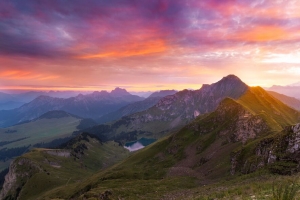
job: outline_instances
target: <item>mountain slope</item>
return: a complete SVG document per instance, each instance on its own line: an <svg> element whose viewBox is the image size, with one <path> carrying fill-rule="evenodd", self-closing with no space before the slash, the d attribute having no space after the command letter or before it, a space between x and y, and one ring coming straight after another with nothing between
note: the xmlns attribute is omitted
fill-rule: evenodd
<svg viewBox="0 0 300 200"><path fill-rule="evenodd" d="M300 86L296 86L295 84L295 86L291 85L285 86L273 85L273 86L269 88L265 88L269 91L273 91L281 94L286 95L290 97L294 97L298 99L300 99Z"/></svg>
<svg viewBox="0 0 300 200"><path fill-rule="evenodd" d="M201 89L194 91L185 90L163 98L154 106L145 111L126 116L109 125L101 125L85 130L95 134L103 140L109 140L113 139L120 142L133 141L145 137L158 139L181 127L190 122L198 116L204 114L214 111L221 101L228 97L235 99L252 113L260 114L267 121L269 126L275 131L280 131L285 126L298 122L299 118L299 113L281 102L270 95L260 87L249 87L237 77L233 75L229 75L218 82L211 85L204 85Z"/></svg>
<svg viewBox="0 0 300 200"><path fill-rule="evenodd" d="M28 91L30 92L25 92L9 94L1 92L0 93L0 110L7 110L17 108L26 103L28 103L38 97L43 95L46 96L62 98L67 98L74 97L81 93L86 93L88 92L76 91L50 91L46 92L40 91Z"/></svg>
<svg viewBox="0 0 300 200"><path fill-rule="evenodd" d="M101 143L95 136L85 133L83 133L62 146L64 149L35 149L30 152L23 155L15 160L10 166L9 173L6 177L3 189L0 194L1 199L36 199L43 193L57 187L66 185L81 181L98 170L106 168L128 156L128 151L121 147L115 142Z"/></svg>
<svg viewBox="0 0 300 200"><path fill-rule="evenodd" d="M103 140L109 140L114 139L118 141L130 141L145 137L160 138L167 134L172 130L178 129L200 115L213 111L222 100L227 97L238 98L246 92L250 88L237 77L233 75L229 75L218 82L210 85L204 85L201 89L193 91L185 90L176 93L176 94L167 96L163 98L154 106L144 111L127 116L126 116L110 125L100 125L87 130L85 130L94 134L95 134Z"/></svg>
<svg viewBox="0 0 300 200"><path fill-rule="evenodd" d="M31 120L49 111L54 110L62 110L79 116L83 118L96 118L105 114L116 110L130 103L137 101L143 100L143 98L133 95L132 95L125 90L117 88L110 93L105 91L95 92L91 94L85 95L78 95L78 96L65 99L61 98L55 98L47 96L41 96L28 103L24 105L19 108L11 110L0 111L0 127L5 127L13 125L19 123L23 121Z"/></svg>
<svg viewBox="0 0 300 200"><path fill-rule="evenodd" d="M27 138L19 141L21 142L15 142L9 143L5 145L0 146L10 148L13 147L17 147L26 145L33 145L37 143L42 141L47 142L45 141L50 141L58 137L68 136L72 134L73 131L77 130L76 126L77 127L83 119L70 114L63 111L51 111L46 113L40 117L34 120L19 124L18 125L2 129L1 129L0 133L2 141L7 141L7 142L15 140L22 138Z"/></svg>
<svg viewBox="0 0 300 200"><path fill-rule="evenodd" d="M33 147L37 146L41 147L45 146L52 147L68 140L69 140L73 132L82 129L87 128L96 124L87 119L83 119L70 114L63 111L49 111L38 118L34 120L30 121L10 127L6 128L0 129L0 170L2 170L8 166L12 158L19 156L27 151ZM88 121L89 123L85 122Z"/></svg>
<svg viewBox="0 0 300 200"><path fill-rule="evenodd" d="M155 92L151 94L148 98L161 97L163 97L175 94L177 91L175 90L161 90L156 92Z"/></svg>
<svg viewBox="0 0 300 200"><path fill-rule="evenodd" d="M110 198L123 198L127 199L142 198L147 198L154 199L159 197L166 196L170 193L193 187L197 187L197 182L208 184L220 180L237 178L236 174L247 174L266 167L273 173L290 172L295 171L299 165L300 161L297 156L300 152L299 148L296 144L299 138L300 125L289 127L282 131L282 138L280 132L274 132L274 128L269 126L266 116L259 111L256 113L256 108L261 106L254 105L256 102L246 107L237 100L227 98L222 101L214 112L204 116L200 116L191 123L172 135L157 142L136 153L119 164L102 172L97 173L82 183L76 184L53 191L40 199L54 198L59 196L67 199L74 198L84 198L91 199L110 190ZM284 158L288 158L291 160L287 164L290 168L283 167ZM283 145L277 145L277 143L271 141L283 141ZM289 164L297 162L292 165Z"/></svg>
<svg viewBox="0 0 300 200"><path fill-rule="evenodd" d="M291 97L281 94L278 93L273 91L266 91L270 94L277 99L281 101L287 105L299 111L300 111L300 99L297 99L293 97Z"/></svg>
<svg viewBox="0 0 300 200"><path fill-rule="evenodd" d="M177 92L174 90L161 90L163 91L155 92L149 96L149 97L142 101L135 102L121 108L116 111L107 114L103 116L98 119L97 120L98 123L104 123L116 120L128 115L146 110L151 107L158 103L158 101L162 98L166 96L175 94Z"/></svg>
<svg viewBox="0 0 300 200"><path fill-rule="evenodd" d="M24 102L8 101L7 102L1 103L0 104L0 110L10 110L21 106L25 104Z"/></svg>
<svg viewBox="0 0 300 200"><path fill-rule="evenodd" d="M261 114L268 123L270 127L277 131L281 130L286 126L299 122L300 117L299 112L291 108L277 99L270 95L265 90L260 87L252 87L243 95L237 101L253 112L257 114Z"/></svg>

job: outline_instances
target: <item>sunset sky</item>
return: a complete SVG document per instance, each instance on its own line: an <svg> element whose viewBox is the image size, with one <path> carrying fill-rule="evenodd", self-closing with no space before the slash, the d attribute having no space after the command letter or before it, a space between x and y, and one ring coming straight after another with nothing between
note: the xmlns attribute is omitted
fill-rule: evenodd
<svg viewBox="0 0 300 200"><path fill-rule="evenodd" d="M203 83L212 83L229 74L234 74L238 76L249 85L258 85L266 87L274 85L286 85L300 82L300 0L159 0L56 0L40 1L0 0L0 90L9 89L44 90L109 90L117 86L124 88L130 91L142 91L167 89L175 89L180 90L186 88L199 89Z"/></svg>

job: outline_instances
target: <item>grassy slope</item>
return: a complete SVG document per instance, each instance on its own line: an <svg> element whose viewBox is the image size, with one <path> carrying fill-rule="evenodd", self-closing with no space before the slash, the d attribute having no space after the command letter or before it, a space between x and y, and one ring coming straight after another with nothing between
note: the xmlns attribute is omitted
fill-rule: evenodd
<svg viewBox="0 0 300 200"><path fill-rule="evenodd" d="M271 128L275 131L281 131L284 127L289 125L294 124L300 121L300 113L297 111L289 107L285 104L270 95L264 90L260 87L253 87L237 100L241 104L253 113L261 115L268 123Z"/></svg>
<svg viewBox="0 0 300 200"><path fill-rule="evenodd" d="M36 149L22 156L17 159L27 158L41 167L42 171L34 174L24 186L21 192L20 199L36 199L47 191L60 186L68 186L69 184L81 182L88 177L100 169L106 168L128 156L129 152L114 142L110 142L101 144L98 140L89 137L89 142L85 141L80 141L80 143L85 144L89 149L84 151L84 155L79 159L74 159L74 157L62 157L48 154L46 149ZM57 163L61 167L53 167L48 162Z"/></svg>
<svg viewBox="0 0 300 200"><path fill-rule="evenodd" d="M269 130L261 136L273 134L277 131L281 130L284 125L295 123L299 118L299 114L282 103L266 94L261 88L250 88L252 89L237 101L229 99L223 100L223 107L212 113L200 117L190 124L171 136L161 140L138 152L117 165L104 171L94 175L82 183L60 188L53 190L40 199L47 199L59 196L68 199L74 196L80 197L79 199L87 198L92 199L105 194L105 191L110 191L113 198L140 199L159 199L164 196L167 198L169 194L176 194L187 191L191 188L191 193L196 193L200 190L197 185L199 184L210 184L217 180L233 179L237 176L230 176L230 153L242 146L242 142L228 142L228 135L221 136L220 133L225 130L233 130L239 117L239 112L250 111L254 116L262 117L266 124L270 125ZM257 143L258 139L250 139L245 145L252 146ZM233 109L229 112L223 112L225 108L233 105ZM238 188L237 183L233 181L231 188ZM215 190L209 192L219 194ZM222 112L224 116L220 118ZM196 194L191 195L196 198ZM236 195L240 195L238 191ZM215 187L222 187L218 185Z"/></svg>
<svg viewBox="0 0 300 200"><path fill-rule="evenodd" d="M9 141L16 140L22 138L28 137L28 138L20 141L11 143L3 146L0 148L5 148L5 147L9 148L16 147L31 145L41 142L48 142L54 139L69 136L73 131L77 130L76 126L78 126L81 120L77 118L71 117L63 117L65 118L42 119L31 122L18 125L3 129L0 129L0 135L1 141ZM18 132L10 133L4 133L8 130L15 130Z"/></svg>
<svg viewBox="0 0 300 200"><path fill-rule="evenodd" d="M300 111L300 100L296 98L288 96L272 91L268 91L269 95L270 94L274 97L278 99L284 103L295 109Z"/></svg>
<svg viewBox="0 0 300 200"><path fill-rule="evenodd" d="M181 188L189 188L197 186L195 180L200 177L201 182L211 178L215 178L221 174L225 175L229 175L230 160L229 156L229 152L235 148L239 143L231 145L221 144L226 140L223 137L217 138L217 133L231 123L232 116L224 116L228 120L223 123L215 124L214 120L218 117L218 113L214 112L200 119L194 124L191 124L170 137L163 139L133 155L119 164L103 172L99 173L82 183L70 186L61 190L57 189L52 191L48 197L54 197L61 196L67 198L71 198L74 194L80 196L79 194L91 190L84 195L87 197L93 197L108 190L112 190L114 198L120 197L125 198L136 199L150 197L154 199L171 191L175 191ZM216 157L212 158L206 165L211 166L211 173L206 178L201 167L196 164L202 158L213 152L209 147L213 145L217 149L219 155L222 159L222 165L213 165L221 160ZM214 125L218 126L213 131L206 134L200 134L193 128L196 123L204 129L209 129ZM187 174L176 174L172 173L172 169L183 169L191 172L191 175ZM185 162L190 162L192 166L184 165ZM187 152L188 149L196 150L196 152ZM229 104L235 101L229 100ZM234 115L237 113L231 113L228 115ZM188 160L189 157L193 157L192 160Z"/></svg>
<svg viewBox="0 0 300 200"><path fill-rule="evenodd" d="M75 131L76 131L81 119L73 117L63 117L65 118L54 119L56 118L50 119L42 119L14 126L7 128L0 129L0 142L5 141L10 141L17 140L22 138L26 138L19 141L13 142L6 145L1 146L0 149L7 148L9 149L12 148L27 146L42 142L49 142L55 139L67 137L71 135ZM7 168L12 160L12 158L4 162L0 160L0 170ZM9 130L15 130L18 132L8 133L4 133Z"/></svg>
<svg viewBox="0 0 300 200"><path fill-rule="evenodd" d="M180 187L189 188L194 186L195 184L191 178L163 178L166 173L167 168L173 165L175 160L170 156L164 161L159 161L156 155L165 149L169 139L165 139L158 142L154 145L147 147L136 154L132 155L124 161L102 172L97 173L79 184L75 184L53 190L40 199L50 199L53 197L62 197L68 199L75 195L79 195L89 189L94 188L87 196L94 196L104 192L113 188L114 197L117 198L117 196L133 199L138 199L142 196L146 196L153 199L163 193L168 191L177 189Z"/></svg>

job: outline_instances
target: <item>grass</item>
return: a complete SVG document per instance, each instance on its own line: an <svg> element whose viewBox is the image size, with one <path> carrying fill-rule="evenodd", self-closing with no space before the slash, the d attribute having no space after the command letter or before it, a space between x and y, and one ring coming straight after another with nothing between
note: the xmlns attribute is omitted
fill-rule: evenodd
<svg viewBox="0 0 300 200"><path fill-rule="evenodd" d="M64 117L66 118L52 119L42 119L35 121L14 126L7 128L0 129L0 142L5 141L11 141L16 140L22 138L27 138L22 140L10 143L6 145L1 146L0 148L9 148L7 149L26 146L33 145L37 143L45 142L49 142L55 139L67 137L71 135L75 131L76 131L81 119L73 117ZM0 170L7 168L12 160L13 159L8 159L10 160L4 162L0 160ZM9 130L15 130L18 132L8 133L4 133Z"/></svg>
<svg viewBox="0 0 300 200"><path fill-rule="evenodd" d="M291 180L278 181L278 179L276 182L274 181L272 189L272 194L273 200L292 200L296 199L297 192L300 190L300 186L298 182L298 177L296 177Z"/></svg>
<svg viewBox="0 0 300 200"><path fill-rule="evenodd" d="M260 171L250 175L234 176L229 179L230 180L223 179L209 183L203 184L201 180L189 177L168 177L161 179L143 179L125 178L97 179L94 175L94 186L86 187L83 189L79 190L79 184L75 187L77 192L74 192L74 185L71 187L64 187L64 190L53 190L45 196L38 198L39 199L50 199L54 198L65 199L70 199L73 197L79 200L90 200L99 198L102 195L109 192L109 199L175 199L204 200L223 199L232 200L230 199L245 200L280 200L274 198L273 193L274 181L288 182L294 177L288 176L282 176L279 178L264 171ZM294 197L289 199L279 199L282 200L295 200L300 197L298 192L296 192ZM290 184L288 191L292 191Z"/></svg>
<svg viewBox="0 0 300 200"><path fill-rule="evenodd" d="M110 142L101 144L95 138L89 138L89 142L85 141L82 141L88 148L81 157L80 159L76 159L73 157L63 157L50 154L46 152L53 150L43 149L35 149L30 152L25 154L17 159L15 163L18 163L20 159L27 159L28 163L24 165L17 165L17 170L20 175L17 175L19 183L23 186L19 199L24 199L28 200L32 199L36 199L50 190L63 186L67 187L73 184L84 181L87 177L92 176L95 172L108 167L120 161L129 155L128 151L114 142ZM38 167L43 170L33 171L33 166L40 166ZM29 178L25 175L23 178L23 174L27 174Z"/></svg>
<svg viewBox="0 0 300 200"><path fill-rule="evenodd" d="M300 196L296 187L298 183L293 176L280 176L280 177L269 174L263 171L260 171L250 175L236 176L228 181L224 180L219 182L208 185L198 187L191 190L189 199L205 200L216 199L223 199L252 200L256 199L257 200L294 200L299 199ZM293 195L288 198L283 198L284 193Z"/></svg>
<svg viewBox="0 0 300 200"><path fill-rule="evenodd" d="M64 117L66 118L54 119L42 119L35 121L14 126L0 130L0 135L1 141L10 141L18 139L27 137L28 138L17 142L10 143L0 148L5 148L5 147L9 148L16 147L31 145L41 142L48 142L54 139L70 136L73 131L77 130L76 126L78 126L81 120L77 118L71 117ZM8 130L15 130L18 132L12 133L4 133Z"/></svg>
<svg viewBox="0 0 300 200"><path fill-rule="evenodd" d="M242 150L241 159L251 159L255 162L256 158L250 158L254 154L254 150L259 141L268 134L274 135L276 130L282 130L281 126L293 120L295 116L291 115L289 119L284 119L285 114L277 118L267 115L265 120L272 119L278 124L278 127L267 133L261 134L259 139L252 139L243 145L239 142L225 142L228 135L219 135L224 130L234 131L241 110L250 110L254 116L263 114L257 111L263 108L271 109L269 102L264 102L259 95L255 93L252 97L255 98L254 105L250 104L252 100L239 104L242 100L235 101L231 99L227 99L223 102L223 106L216 111L204 116L200 117L190 124L171 136L161 140L132 155L128 158L120 163L87 179L79 184L70 185L68 188L56 188L40 199L46 199L50 197L58 197L68 199L74 197L81 199L94 199L102 195L108 194L113 199L121 198L130 199L159 199L163 196L168 197L168 195L180 199L180 195L187 193L191 198L200 199L233 199L232 197L239 199L268 199L272 193L272 184L273 176L268 171L264 172L263 178L254 173L253 177L249 177L242 175L243 179L239 177L238 173L234 176L230 176L230 158L231 152ZM182 166L204 175L196 181L195 177L187 175L179 176L175 175L169 176L168 173L172 166ZM207 157L207 161L197 166L197 160ZM208 187L196 186L200 182L208 182ZM287 109L283 106L280 111ZM188 179L191 184L186 184ZM229 108L228 112L223 111ZM271 124L270 120L266 123Z"/></svg>
<svg viewBox="0 0 300 200"><path fill-rule="evenodd" d="M124 183L123 187L125 191L118 190L113 192L120 196L129 197L122 192L127 191L132 191L131 185L136 185L137 191L140 191L140 195L146 192L138 186L140 181L145 180L149 182L161 183L153 188L158 188L166 187L165 180L173 180L177 188L173 190L177 190L181 187L185 187L182 181L187 178L193 180L196 178L190 177L177 177L168 178L167 174L170 167L174 166L177 163L187 157L186 150L187 147L193 147L202 142L202 149L200 153L203 152L215 142L222 144L216 139L217 132L228 125L224 122L219 128L212 132L207 134L200 134L196 132L189 127L186 127L171 136L161 140L132 155L125 160L111 168L110 168L91 177L85 181L79 184L75 184L69 187L61 189L58 188L47 194L50 197L61 197L70 198L74 195L81 196L81 194L94 191L105 192L102 187L108 190L110 188L119 188L119 186L109 186L114 182L120 180ZM213 114L208 116L201 121L202 125L207 125L209 121L214 119L215 115ZM224 156L224 154L228 153L232 147L225 147L229 149L222 154L222 158L229 160L228 156ZM229 169L229 162L224 160L225 169ZM210 163L215 163L220 160L218 158L214 158ZM224 167L216 165L217 166L216 171ZM225 148L223 144L223 148L218 152L222 152ZM134 196L130 196L130 199L135 198ZM212 152L211 151L204 153L208 154ZM130 185L125 184L130 181ZM101 189L97 186L101 184ZM213 176L219 175L218 173Z"/></svg>
<svg viewBox="0 0 300 200"><path fill-rule="evenodd" d="M251 87L244 95L240 97L237 101L253 113L261 115L267 122L271 128L275 131L280 131L286 126L299 122L300 118L300 113L297 111L289 107L280 101L269 95L266 91L259 87Z"/></svg>

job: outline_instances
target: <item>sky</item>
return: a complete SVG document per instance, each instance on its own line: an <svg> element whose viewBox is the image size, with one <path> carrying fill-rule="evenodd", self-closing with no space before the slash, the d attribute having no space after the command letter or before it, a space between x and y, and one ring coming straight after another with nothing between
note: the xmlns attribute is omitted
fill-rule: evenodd
<svg viewBox="0 0 300 200"><path fill-rule="evenodd" d="M229 74L234 74L238 76L246 83L251 86L259 85L264 87L299 83L300 77L300 1L296 0L113 0L74 0L70 1L62 0L37 1L31 0L0 0L0 90L14 89L29 90L110 90L117 86L125 88L129 91L151 91L165 89L199 89L204 83L209 84L217 81Z"/></svg>

